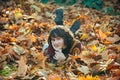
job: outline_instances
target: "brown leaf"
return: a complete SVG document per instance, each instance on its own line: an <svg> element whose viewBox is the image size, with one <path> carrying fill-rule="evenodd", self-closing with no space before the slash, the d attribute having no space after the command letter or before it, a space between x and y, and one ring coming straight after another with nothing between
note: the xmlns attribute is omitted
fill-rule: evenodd
<svg viewBox="0 0 120 80"><path fill-rule="evenodd" d="M120 40L120 37L117 35L115 33L113 37L107 37L106 40L112 43L114 43Z"/></svg>
<svg viewBox="0 0 120 80"><path fill-rule="evenodd" d="M61 76L55 73L51 73L47 78L47 80L61 80Z"/></svg>
<svg viewBox="0 0 120 80"><path fill-rule="evenodd" d="M113 76L120 76L120 69L112 69L112 71L111 71Z"/></svg>
<svg viewBox="0 0 120 80"><path fill-rule="evenodd" d="M117 63L112 63L107 66L107 70L118 69L119 69L120 65Z"/></svg>
<svg viewBox="0 0 120 80"><path fill-rule="evenodd" d="M9 19L7 18L2 17L1 19L0 17L0 23L2 24L7 23Z"/></svg>
<svg viewBox="0 0 120 80"><path fill-rule="evenodd" d="M26 55L23 55L22 57L21 55L18 65L17 77L18 76L24 77L26 75L27 69L27 65L26 64L27 60Z"/></svg>

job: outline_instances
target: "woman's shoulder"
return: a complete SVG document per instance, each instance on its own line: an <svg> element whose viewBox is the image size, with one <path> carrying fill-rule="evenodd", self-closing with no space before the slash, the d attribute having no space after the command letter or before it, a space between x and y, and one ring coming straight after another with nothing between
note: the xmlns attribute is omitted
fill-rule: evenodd
<svg viewBox="0 0 120 80"><path fill-rule="evenodd" d="M79 53L81 52L81 42L77 40L74 40L73 46L71 48L70 53L75 54L73 53L77 53L75 52Z"/></svg>
<svg viewBox="0 0 120 80"><path fill-rule="evenodd" d="M74 39L73 47L76 47L81 48L81 42L78 40Z"/></svg>

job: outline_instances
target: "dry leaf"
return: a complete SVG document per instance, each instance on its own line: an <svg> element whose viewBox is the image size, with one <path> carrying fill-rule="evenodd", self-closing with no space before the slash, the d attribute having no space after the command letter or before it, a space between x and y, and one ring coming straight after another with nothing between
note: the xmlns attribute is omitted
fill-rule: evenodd
<svg viewBox="0 0 120 80"><path fill-rule="evenodd" d="M81 64L81 67L76 68L81 72L86 75L86 74L90 73L90 71L88 67L86 66L82 66Z"/></svg>
<svg viewBox="0 0 120 80"><path fill-rule="evenodd" d="M31 10L34 10L38 12L41 12L41 8L35 5L32 5L30 6Z"/></svg>
<svg viewBox="0 0 120 80"><path fill-rule="evenodd" d="M79 38L83 40L87 38L88 38L88 34L87 33L83 33L81 37Z"/></svg>
<svg viewBox="0 0 120 80"><path fill-rule="evenodd" d="M0 17L0 23L2 24L7 23L9 19L7 18L2 17L1 19Z"/></svg>
<svg viewBox="0 0 120 80"><path fill-rule="evenodd" d="M20 8L16 8L14 11L14 15L15 19L18 19L23 17L22 10Z"/></svg>
<svg viewBox="0 0 120 80"><path fill-rule="evenodd" d="M19 40L17 38L11 37L10 40L10 42L17 42Z"/></svg>
<svg viewBox="0 0 120 80"><path fill-rule="evenodd" d="M23 48L18 45L14 45L13 50L19 55L24 54L24 50L25 52L24 48Z"/></svg>
<svg viewBox="0 0 120 80"><path fill-rule="evenodd" d="M107 37L107 35L99 29L99 33L98 31L99 37L102 41L103 40Z"/></svg>
<svg viewBox="0 0 120 80"><path fill-rule="evenodd" d="M119 68L117 69L112 69L112 72L113 76L120 76L120 69Z"/></svg>
<svg viewBox="0 0 120 80"><path fill-rule="evenodd" d="M18 30L19 28L20 27L14 24L8 27L10 28L8 29L13 30Z"/></svg>
<svg viewBox="0 0 120 80"><path fill-rule="evenodd" d="M55 73L51 73L47 78L47 80L61 80L61 76Z"/></svg>
<svg viewBox="0 0 120 80"><path fill-rule="evenodd" d="M115 33L113 37L108 37L105 39L111 43L114 43L120 40L120 37L117 35Z"/></svg>
<svg viewBox="0 0 120 80"><path fill-rule="evenodd" d="M92 50L94 51L97 51L97 48L95 44L92 46Z"/></svg>
<svg viewBox="0 0 120 80"><path fill-rule="evenodd" d="M26 64L27 60L26 55L22 55L24 56L21 56L19 61L18 64L18 68L17 75L23 77L26 75L27 69L27 65Z"/></svg>

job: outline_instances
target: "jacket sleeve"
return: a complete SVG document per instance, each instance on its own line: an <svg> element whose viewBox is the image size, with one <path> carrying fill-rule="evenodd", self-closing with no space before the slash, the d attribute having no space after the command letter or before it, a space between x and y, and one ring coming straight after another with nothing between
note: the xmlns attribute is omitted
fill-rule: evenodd
<svg viewBox="0 0 120 80"><path fill-rule="evenodd" d="M81 52L81 43L78 43L74 45L72 49L71 47L71 53L69 54L74 55L79 55Z"/></svg>
<svg viewBox="0 0 120 80"><path fill-rule="evenodd" d="M55 54L53 48L51 46L47 46L49 47L44 51L44 56L46 56L47 57L46 62L52 62L54 54Z"/></svg>

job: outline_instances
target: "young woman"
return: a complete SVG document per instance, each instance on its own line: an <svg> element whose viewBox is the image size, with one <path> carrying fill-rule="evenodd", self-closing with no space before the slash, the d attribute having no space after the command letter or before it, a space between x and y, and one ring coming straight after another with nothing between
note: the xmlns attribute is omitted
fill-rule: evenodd
<svg viewBox="0 0 120 80"><path fill-rule="evenodd" d="M45 52L44 50L44 55L47 56L47 62L55 63L58 62L66 60L69 55L68 54L74 55L76 54L80 54L81 50L81 43L78 41L74 39L72 32L70 32L70 30L64 27L60 27L58 26L52 29L48 38L48 45L49 45L46 50Z"/></svg>

